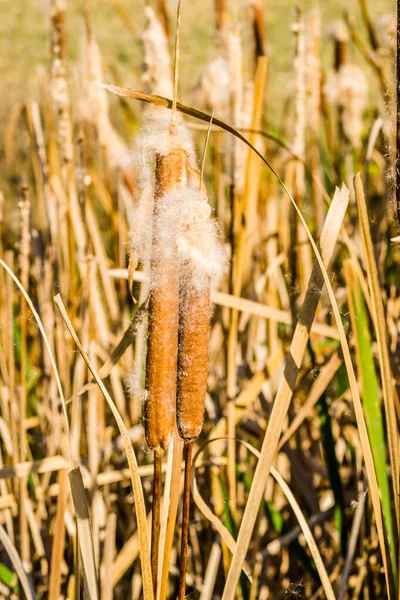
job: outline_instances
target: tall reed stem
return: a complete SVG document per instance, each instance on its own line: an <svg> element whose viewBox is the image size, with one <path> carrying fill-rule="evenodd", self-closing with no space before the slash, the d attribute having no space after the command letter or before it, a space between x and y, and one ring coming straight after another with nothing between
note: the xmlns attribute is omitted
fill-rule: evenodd
<svg viewBox="0 0 400 600"><path fill-rule="evenodd" d="M156 448L154 451L154 463L153 486L152 519L151 555L151 563L153 582L154 597L156 598L157 594L158 563L160 528L161 504L162 469L162 464L163 452L162 448Z"/></svg>
<svg viewBox="0 0 400 600"><path fill-rule="evenodd" d="M400 0L397 0L397 45L396 68L396 157L395 161L396 175L396 201L397 217L400 225Z"/></svg>
<svg viewBox="0 0 400 600"><path fill-rule="evenodd" d="M186 587L186 570L188 546L189 528L190 495L192 451L193 442L190 440L185 443L186 450L185 459L185 476L184 481L183 504L182 530L181 545L180 567L178 600L184 600Z"/></svg>

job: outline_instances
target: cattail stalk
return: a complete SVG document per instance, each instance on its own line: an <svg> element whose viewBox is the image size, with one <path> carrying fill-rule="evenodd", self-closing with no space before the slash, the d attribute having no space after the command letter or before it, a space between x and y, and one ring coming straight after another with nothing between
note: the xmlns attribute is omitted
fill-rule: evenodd
<svg viewBox="0 0 400 600"><path fill-rule="evenodd" d="M310 69L310 103L311 107L310 114L311 144L311 167L313 175L313 184L312 188L313 206L315 218L315 228L318 239L321 235L324 219L324 210L322 194L320 189L319 182L321 175L321 171L319 141L319 134L321 110L321 41L321 15L319 9L314 9L311 14L311 47L310 58L311 62Z"/></svg>
<svg viewBox="0 0 400 600"><path fill-rule="evenodd" d="M396 156L395 160L396 180L396 201L397 217L400 225L400 0L397 0L397 45L396 68L396 145Z"/></svg>
<svg viewBox="0 0 400 600"><path fill-rule="evenodd" d="M175 147L166 156L156 155L154 214L151 265L151 285L149 307L149 321L146 372L146 389L148 394L145 404L145 432L148 445L154 452L153 508L151 557L154 591L157 585L160 511L161 481L160 465L163 452L169 445L173 434L175 423L176 389L178 345L179 285L176 253L174 243L168 248L162 247L162 234L158 217L166 200L165 195L170 191L184 187L186 183L188 156L183 148ZM170 136L176 137L176 126L171 125Z"/></svg>
<svg viewBox="0 0 400 600"><path fill-rule="evenodd" d="M185 474L184 481L183 504L182 532L181 537L181 545L180 568L178 600L185 600L186 581L186 568L188 547L189 527L190 494L191 470L193 440L188 440L185 444L186 451L185 460Z"/></svg>
<svg viewBox="0 0 400 600"><path fill-rule="evenodd" d="M24 314L27 308L25 300L21 298L21 312L22 316L21 325L21 357L19 399L19 428L20 460L23 461L27 460L28 452L28 444L25 426L27 403L26 375L27 357L27 316ZM19 256L20 276L21 282L25 289L28 289L29 283L29 265L30 243L31 239L30 234L30 203L28 197L28 186L24 180L21 187L22 200L19 202L20 218L20 239ZM28 498L27 491L27 478L22 478L20 484L20 523L21 557L26 564L30 561L29 535L26 508L26 503Z"/></svg>

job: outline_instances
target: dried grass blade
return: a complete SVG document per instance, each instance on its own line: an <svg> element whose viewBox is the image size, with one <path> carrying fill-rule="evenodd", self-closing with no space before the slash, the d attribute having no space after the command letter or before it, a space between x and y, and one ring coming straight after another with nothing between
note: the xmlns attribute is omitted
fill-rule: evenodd
<svg viewBox="0 0 400 600"><path fill-rule="evenodd" d="M3 546L11 561L20 581L25 595L28 600L36 600L36 596L30 585L29 581L22 564L21 560L15 547L3 526L0 523L0 542Z"/></svg>
<svg viewBox="0 0 400 600"><path fill-rule="evenodd" d="M66 324L71 336L88 367L106 399L116 421L122 437L130 471L132 484L136 507L136 512L142 570L144 600L153 600L153 596L152 579L150 561L150 550L148 537L147 520L143 491L134 450L124 423L112 399L108 393L98 374L84 350L74 330L61 299L59 294L54 299Z"/></svg>
<svg viewBox="0 0 400 600"><path fill-rule="evenodd" d="M74 506L76 517L80 553L82 561L85 590L88 598L97 600L99 596L98 593L98 585L95 561L94 549L87 498L80 469L76 467L69 472L69 477Z"/></svg>
<svg viewBox="0 0 400 600"><path fill-rule="evenodd" d="M64 552L65 536L65 512L67 504L68 490L68 484L67 469L62 469L59 474L59 491L57 501L57 509L53 537L53 541L51 557L51 563L49 589L49 600L58 600L60 595L61 583L61 566Z"/></svg>
<svg viewBox="0 0 400 600"><path fill-rule="evenodd" d="M201 593L199 600L212 600L213 596L213 591L214 589L222 554L221 548L219 542L214 542L212 546L210 554L205 573L205 575Z"/></svg>
<svg viewBox="0 0 400 600"><path fill-rule="evenodd" d="M178 434L177 430L175 430L173 441L173 450L171 474L170 492L167 521L167 525L165 533L165 540L162 546L163 550L161 577L161 583L158 587L160 600L166 600L168 588L168 579L170 562L176 525L176 521L181 491L181 483L182 460L184 443Z"/></svg>
<svg viewBox="0 0 400 600"><path fill-rule="evenodd" d="M167 584L169 571L170 554L172 546L173 534L171 538L170 532L175 530L176 517L180 494L181 471L180 466L182 456L183 440L177 435L175 431L172 443L168 450L168 458L165 473L165 479L163 497L159 546L159 557L157 591L157 600L159 600L163 592L162 587L162 583ZM172 522L170 523L169 515L171 514ZM177 452L173 450L179 445ZM171 501L173 505L171 510Z"/></svg>

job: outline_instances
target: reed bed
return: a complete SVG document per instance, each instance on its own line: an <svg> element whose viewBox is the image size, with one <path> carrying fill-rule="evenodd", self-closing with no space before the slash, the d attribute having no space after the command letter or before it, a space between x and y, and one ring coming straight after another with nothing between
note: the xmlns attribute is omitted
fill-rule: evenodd
<svg viewBox="0 0 400 600"><path fill-rule="evenodd" d="M281 48L275 47L273 6L259 0L243 3L217 0L208 14L208 60L196 66L197 82L185 81L191 59L188 30L196 36L196 11L190 3L144 2L134 15L128 1L109 0L108 8L122 36L129 36L142 65L120 66L117 53L104 55L92 2L79 3L80 53L75 62L68 47L70 6L62 0L51 0L48 9L48 64L34 93L8 106L0 170L0 598L164 599L192 597L204 600L316 598L366 600L399 598L400 292L398 126L395 13L376 15L374 3L360 0L338 21L331 21L317 3L293 3L284 24L291 73L281 74Z"/></svg>

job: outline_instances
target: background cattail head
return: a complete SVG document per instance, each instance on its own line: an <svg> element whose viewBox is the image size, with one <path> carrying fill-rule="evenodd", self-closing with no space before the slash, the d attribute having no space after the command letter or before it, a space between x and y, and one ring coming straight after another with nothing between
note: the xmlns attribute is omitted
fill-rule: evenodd
<svg viewBox="0 0 400 600"><path fill-rule="evenodd" d="M172 98L173 91L172 70L167 38L163 27L157 17L154 11L150 6L145 6L146 24L144 31L142 35L144 69L142 80L150 93L170 98ZM149 115L162 117L162 109L156 106L150 104L145 107L145 113Z"/></svg>
<svg viewBox="0 0 400 600"><path fill-rule="evenodd" d="M363 126L363 116L368 100L368 81L362 70L357 65L349 64L343 64L340 68L338 72L332 72L325 86L324 91L332 104L336 104L342 108L342 120L344 132L355 148L360 148Z"/></svg>
<svg viewBox="0 0 400 600"><path fill-rule="evenodd" d="M106 153L108 163L111 169L119 167L126 169L129 165L129 152L126 144L112 125L109 114L109 96L104 88L96 83L104 80L103 65L101 53L99 46L93 32L86 27L81 43L80 73L81 79L81 90L79 108L81 117L95 126L100 144Z"/></svg>

